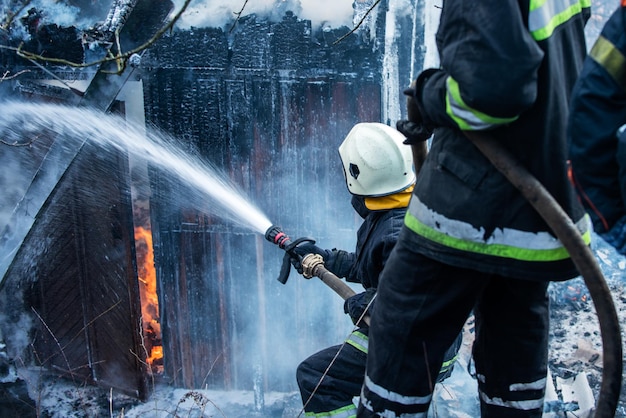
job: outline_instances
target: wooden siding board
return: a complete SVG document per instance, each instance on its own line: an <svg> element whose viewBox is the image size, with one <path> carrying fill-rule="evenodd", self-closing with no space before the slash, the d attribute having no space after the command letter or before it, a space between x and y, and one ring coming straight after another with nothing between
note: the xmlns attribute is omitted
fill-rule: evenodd
<svg viewBox="0 0 626 418"><path fill-rule="evenodd" d="M145 396L147 391L138 340L140 309L136 273L133 263L134 244L130 196L128 192L126 156L87 144L81 150L43 207L8 273L8 281L15 285L28 279L34 285L26 301L39 316L34 347L44 367L68 373L69 377L78 384L86 382L103 384L139 397ZM130 352L139 353L139 360Z"/></svg>
<svg viewBox="0 0 626 418"><path fill-rule="evenodd" d="M206 73L185 71L185 82L174 81L176 70L154 70L146 84L148 114L154 117L153 123L162 123L172 135L200 144L203 156L216 162L238 184L271 219L296 236L308 235L313 231L327 230L329 242L341 230L323 227L330 217L334 223L345 225L345 231L353 231L359 221L353 215L343 177L336 149L355 122L380 119L379 83L329 77L324 83L297 79L283 80L247 75L239 79L213 76L210 82L212 95L226 100L218 107L207 103L215 122L210 125L203 125L202 139L197 138L198 130L182 124L175 114L176 103L183 102L194 77L210 78ZM257 264L257 235L185 206L188 202L173 199L173 191L186 187L152 166L151 172L153 197L151 203L151 215L155 245L155 262L159 267L161 317L164 336L166 374L185 387L250 388L253 383L253 369L264 362L266 342L274 332L279 339L286 331L273 329L272 316L276 315L303 334L303 339L293 342L302 359L308 354L308 342L320 333L308 321L305 304L300 302L302 284L292 282L279 290L275 277L282 255L277 248L266 249L262 266L272 273L262 275L266 285L259 287L253 272ZM281 370L269 377L275 388L293 389L292 370ZM270 302L277 291L292 294L290 306L275 306ZM267 312L260 312L256 300L260 294L268 301ZM156 91L164 83L169 87L163 95ZM202 118L198 115L184 120L197 122ZM208 377L204 372L217 359ZM367 99L365 105L353 97ZM229 127L226 136L223 130L224 125ZM259 352L250 358L256 347Z"/></svg>

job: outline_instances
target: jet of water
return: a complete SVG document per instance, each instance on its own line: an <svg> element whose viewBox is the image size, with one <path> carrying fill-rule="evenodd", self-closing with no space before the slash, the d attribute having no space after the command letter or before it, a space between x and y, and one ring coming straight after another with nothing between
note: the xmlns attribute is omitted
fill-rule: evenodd
<svg viewBox="0 0 626 418"><path fill-rule="evenodd" d="M8 101L0 103L0 136L5 143L24 142L23 137L35 137L42 132L53 132L59 135L57 139L67 141L67 146L79 146L83 143L74 139L85 138L102 146L112 146L135 157L143 159L174 175L207 197L206 205L211 208L214 215L259 233L263 234L273 225L268 219L230 179L209 163L187 153L178 145L176 139L156 130L133 125L121 117L82 107L73 107L60 105Z"/></svg>

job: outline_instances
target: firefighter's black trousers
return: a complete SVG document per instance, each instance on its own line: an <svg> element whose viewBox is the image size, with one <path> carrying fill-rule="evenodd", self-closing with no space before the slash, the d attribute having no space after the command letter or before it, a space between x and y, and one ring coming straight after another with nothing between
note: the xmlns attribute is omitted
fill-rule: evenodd
<svg viewBox="0 0 626 418"><path fill-rule="evenodd" d="M300 391L305 412L328 413L335 412L339 416L339 411L352 409L352 417L357 411L352 399L359 395L362 385L365 372L367 353L347 343L346 344L329 347L318 352L309 357L298 366L297 373L297 381ZM367 329L360 329L360 331L367 335Z"/></svg>
<svg viewBox="0 0 626 418"><path fill-rule="evenodd" d="M297 379L305 412L317 414L326 417L348 417L356 415L356 408L353 402L353 398L359 396L364 378L367 358L367 352L368 328L359 328L350 336L345 344L329 347L318 352L309 357L300 364L297 370ZM443 364L435 381L440 382L447 378L451 375L458 352L462 343L462 335L460 332L456 339L446 352ZM351 344L354 334L359 335L359 343L355 345Z"/></svg>
<svg viewBox="0 0 626 418"><path fill-rule="evenodd" d="M429 379L439 370L446 350L462 328L472 309L476 320L476 335L473 352L477 375L482 418L541 418L547 373L549 317L548 283L485 274L474 270L455 267L432 260L412 251L405 241L400 240L396 245L381 276L377 299L371 317L367 371L358 409L358 417L397 416L426 417L432 397L433 386Z"/></svg>

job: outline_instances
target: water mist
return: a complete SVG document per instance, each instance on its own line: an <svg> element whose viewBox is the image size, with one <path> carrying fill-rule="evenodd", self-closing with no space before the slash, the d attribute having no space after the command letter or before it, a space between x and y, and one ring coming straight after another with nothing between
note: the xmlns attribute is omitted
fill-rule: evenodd
<svg viewBox="0 0 626 418"><path fill-rule="evenodd" d="M57 141L65 141L62 146L75 147L82 145L74 138L85 138L104 147L112 146L137 158L143 159L178 177L207 198L202 204L210 210L211 214L261 234L265 233L272 224L241 190L221 172L207 161L186 153L177 144L176 139L156 130L147 131L126 121L120 117L84 108L45 104L10 102L0 103L0 112L3 116L0 122L0 135L8 144L25 137L36 138L42 131L52 132L58 135Z"/></svg>

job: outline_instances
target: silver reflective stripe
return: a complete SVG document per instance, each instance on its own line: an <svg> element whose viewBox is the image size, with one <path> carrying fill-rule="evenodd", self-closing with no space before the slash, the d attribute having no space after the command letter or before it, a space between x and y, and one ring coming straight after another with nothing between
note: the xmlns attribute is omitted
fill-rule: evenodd
<svg viewBox="0 0 626 418"><path fill-rule="evenodd" d="M506 401L501 398L491 398L479 389L479 393L482 401L488 404L512 409L523 410L532 410L539 409L543 407L544 400L543 396L539 398L519 401ZM527 383L514 383L509 386L509 390L512 392L535 391L539 390L541 391L545 390L547 378L543 378L536 381ZM479 380L484 383L486 379L481 375Z"/></svg>
<svg viewBox="0 0 626 418"><path fill-rule="evenodd" d="M417 413L409 414L398 414L393 411L386 410L381 412L379 411L374 411L370 401L369 402L364 395L362 391L360 401L362 406L369 411L376 414L377 417L390 418L427 418L428 412Z"/></svg>
<svg viewBox="0 0 626 418"><path fill-rule="evenodd" d="M549 233L545 232L534 233L510 229L501 229L495 230L489 238L485 240L485 231L483 227L477 228L470 224L462 221L448 218L432 210L422 203L415 194L411 200L409 206L409 212L423 224L443 234L466 241L491 244L504 244L522 248L537 249L553 249L562 247L561 243Z"/></svg>
<svg viewBox="0 0 626 418"><path fill-rule="evenodd" d="M413 195L405 219L406 226L417 234L446 246L465 251L530 261L548 261L568 258L569 254L560 241L548 232L530 232L507 228L496 229L485 240L485 231L483 227L478 228L466 222L449 218L431 209L421 202L417 195ZM590 218L586 215L575 224L583 236L583 240L588 244L591 239Z"/></svg>
<svg viewBox="0 0 626 418"><path fill-rule="evenodd" d="M529 30L535 40L544 40L551 36L555 28L566 22L574 15L580 13L583 7L589 7L590 0L579 1L581 0L531 0L529 15Z"/></svg>
<svg viewBox="0 0 626 418"><path fill-rule="evenodd" d="M526 411L529 410L543 409L544 398L533 399L521 401L506 401L500 398L492 398L488 397L485 393L479 390L480 397L483 402L490 405L498 406L513 409Z"/></svg>
<svg viewBox="0 0 626 418"><path fill-rule="evenodd" d="M491 116L472 108L465 103L461 95L460 88L456 80L449 76L446 80L446 113L456 122L460 129L465 130L484 130L495 126L499 126L513 122L518 117L506 118L500 118Z"/></svg>
<svg viewBox="0 0 626 418"><path fill-rule="evenodd" d="M557 27L565 23L577 14L581 13L582 9L590 7L591 0L531 0L528 21L530 34L537 42L549 38ZM451 76L446 79L446 112L455 122L461 130L483 130L514 122L518 117L500 118L489 115L471 107L462 98L458 84Z"/></svg>
<svg viewBox="0 0 626 418"><path fill-rule="evenodd" d="M368 375L365 376L364 384L367 389L381 398L388 400L392 402L397 403L404 405L428 405L431 401L433 395L421 396L406 396L393 392L382 387L372 382Z"/></svg>
<svg viewBox="0 0 626 418"><path fill-rule="evenodd" d="M533 390L544 390L546 386L547 378L543 378L534 382L526 383L518 383L510 385L509 390L512 392L518 391Z"/></svg>
<svg viewBox="0 0 626 418"><path fill-rule="evenodd" d="M367 354L368 352L368 337L362 333L358 331L354 331L354 332L350 334L346 340L346 343L351 345L357 349Z"/></svg>

